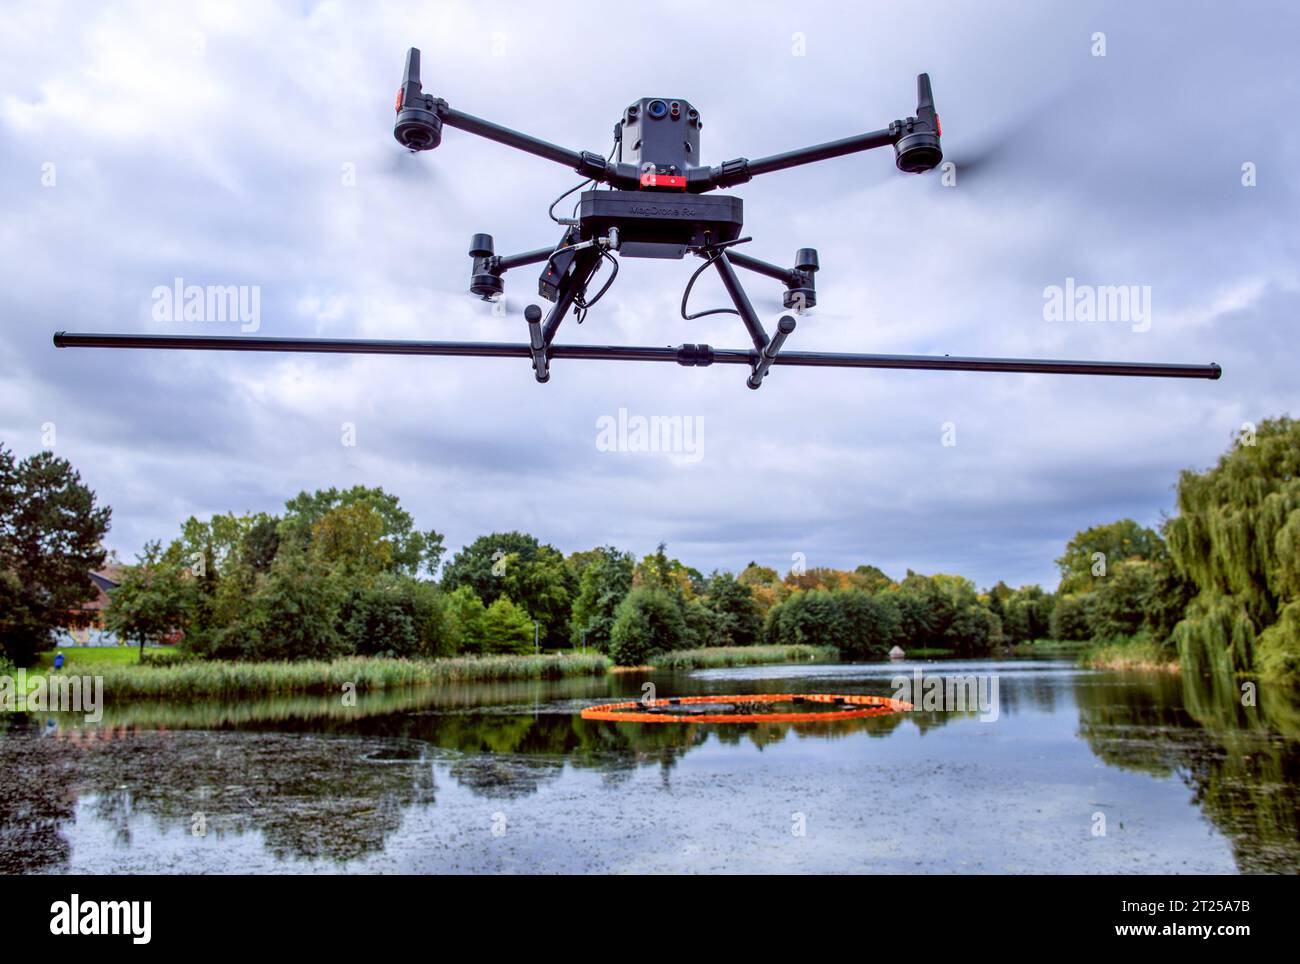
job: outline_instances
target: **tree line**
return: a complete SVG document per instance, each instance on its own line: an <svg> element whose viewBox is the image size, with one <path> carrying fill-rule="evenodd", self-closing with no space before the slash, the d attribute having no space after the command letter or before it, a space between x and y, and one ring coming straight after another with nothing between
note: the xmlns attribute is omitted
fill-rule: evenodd
<svg viewBox="0 0 1300 964"><path fill-rule="evenodd" d="M418 529L395 495L365 486L304 492L287 502L282 512L190 518L169 543L149 542L112 594L106 623L119 637L142 645L182 634L182 648L196 657L259 660L375 655L429 657L585 647L632 666L677 649L764 643L827 645L851 659L880 659L893 647L939 649L970 658L1039 639L1080 640L1151 638L1195 667L1255 670L1295 679L1300 669L1300 423L1280 417L1241 435L1213 469L1183 473L1178 486L1178 513L1153 530L1128 519L1091 527L1072 538L1057 563L1062 577L1055 591L999 583L981 592L962 575L906 573L896 580L872 565L778 571L752 562L737 572L703 572L670 556L665 545L641 558L611 545L566 554L524 532L496 532L479 537L446 561L443 535ZM42 452L19 463L0 445L0 647L14 662L24 662L94 594L85 573L102 565L109 515L67 462Z"/></svg>

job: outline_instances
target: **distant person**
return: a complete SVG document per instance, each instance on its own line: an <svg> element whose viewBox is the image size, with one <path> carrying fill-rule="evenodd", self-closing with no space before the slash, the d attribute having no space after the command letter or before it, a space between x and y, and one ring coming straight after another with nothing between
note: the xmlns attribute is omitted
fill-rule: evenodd
<svg viewBox="0 0 1300 964"><path fill-rule="evenodd" d="M63 667L65 658L63 652L57 652L53 662L53 667L57 670Z"/></svg>

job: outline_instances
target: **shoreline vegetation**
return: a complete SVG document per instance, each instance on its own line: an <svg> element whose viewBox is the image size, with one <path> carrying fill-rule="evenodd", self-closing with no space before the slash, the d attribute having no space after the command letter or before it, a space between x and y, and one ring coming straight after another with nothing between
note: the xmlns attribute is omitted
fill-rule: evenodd
<svg viewBox="0 0 1300 964"><path fill-rule="evenodd" d="M1093 644L1080 655L1079 664L1092 669L1102 669L1177 672L1182 670L1177 650L1163 646L1148 637L1137 636L1126 639L1104 641Z"/></svg>
<svg viewBox="0 0 1300 964"><path fill-rule="evenodd" d="M286 501L283 512L189 518L171 543L148 542L133 566L109 561L101 541L110 520L70 464L43 451L19 462L0 444L0 658L25 667L63 631L90 627L139 648L176 643L178 663L206 659L214 668L186 667L157 677L207 689L297 690L332 666L369 667L379 685L568 673L555 662L526 668L537 653L593 651L620 667L694 668L805 658L760 656L757 647L834 647L840 660L883 660L900 644L912 659L1017 655L1078 659L1091 666L1143 668L1179 664L1190 675L1256 674L1272 681L1300 683L1300 421L1284 417L1247 425L1212 469L1181 473L1176 513L1154 530L1126 518L1076 532L1057 561L1061 581L1054 592L1034 583L1015 588L1001 581L981 591L971 579L951 573L889 575L868 562L849 569L795 565L784 575L754 559L741 569L705 572L669 555L664 543L642 558L611 545L565 553L523 531L493 532L476 538L444 563L444 536L419 528L394 494L363 486L305 491ZM302 661L306 669L248 669ZM70 556L66 545L99 548Z"/></svg>
<svg viewBox="0 0 1300 964"><path fill-rule="evenodd" d="M302 694L340 694L458 683L482 683L603 675L609 671L610 659L600 654L550 654L534 656L514 655L413 660L378 657L352 657L333 660L307 660L287 662L238 662L207 660L184 660L169 664L105 664L79 665L74 651L60 672L66 675L85 670L103 678L105 694L119 699L196 698L238 698Z"/></svg>
<svg viewBox="0 0 1300 964"><path fill-rule="evenodd" d="M57 673L103 676L105 693L117 699L198 698L239 698L307 694L343 694L349 683L355 693L457 683L484 683L604 675L612 672L663 671L779 663L836 661L839 655L835 647L794 646L715 647L671 652L657 658L653 666L617 667L605 654L589 653L452 657L414 660L379 657L349 657L329 661L249 662L189 659L161 653L142 662L105 658L105 653L136 655L134 650L64 649L67 662ZM49 654L43 654L29 673L53 673Z"/></svg>
<svg viewBox="0 0 1300 964"><path fill-rule="evenodd" d="M804 662L834 662L839 660L840 654L834 646L790 645L759 645L751 646L711 647L674 651L654 658L653 663L654 668L661 671L719 668L736 666Z"/></svg>

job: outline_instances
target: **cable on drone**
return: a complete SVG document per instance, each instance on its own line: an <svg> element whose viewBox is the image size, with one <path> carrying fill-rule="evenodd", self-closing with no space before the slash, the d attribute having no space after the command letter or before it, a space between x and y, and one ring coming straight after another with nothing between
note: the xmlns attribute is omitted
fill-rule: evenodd
<svg viewBox="0 0 1300 964"><path fill-rule="evenodd" d="M556 217L554 210L555 206L566 197L590 184L595 183L594 179L587 179L564 192L551 203L548 209L548 215L556 224L570 225L576 223L577 203L569 220ZM610 151L606 158L607 162L611 160L618 146L619 138L616 136Z"/></svg>
<svg viewBox="0 0 1300 964"><path fill-rule="evenodd" d="M687 314L687 303L694 284L700 275L714 263L724 252L726 248L750 241L750 237L744 237L715 245L707 249L711 252L691 276L684 290L680 307L680 314L684 320L694 320L711 315L724 314L740 315L739 311L733 308L715 308L692 314Z"/></svg>

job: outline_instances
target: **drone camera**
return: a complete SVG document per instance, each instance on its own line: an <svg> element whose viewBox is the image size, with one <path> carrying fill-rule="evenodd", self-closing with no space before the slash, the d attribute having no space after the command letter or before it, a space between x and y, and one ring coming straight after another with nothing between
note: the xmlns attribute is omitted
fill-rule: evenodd
<svg viewBox="0 0 1300 964"><path fill-rule="evenodd" d="M435 98L422 92L420 76L420 50L411 47L408 51L403 82L397 93L394 135L397 141L412 152L432 150L441 143L442 121L435 109Z"/></svg>
<svg viewBox="0 0 1300 964"><path fill-rule="evenodd" d="M895 143L897 169L906 173L921 173L937 167L943 158L940 139L941 129L938 116L935 110L929 75L922 72L917 78L918 102L916 116L903 121L895 121L901 135Z"/></svg>
<svg viewBox="0 0 1300 964"><path fill-rule="evenodd" d="M644 98L627 108L620 124L620 161L632 163L642 170L657 174L684 176L689 167L699 165L699 130L702 125L697 111L685 100L666 98Z"/></svg>

